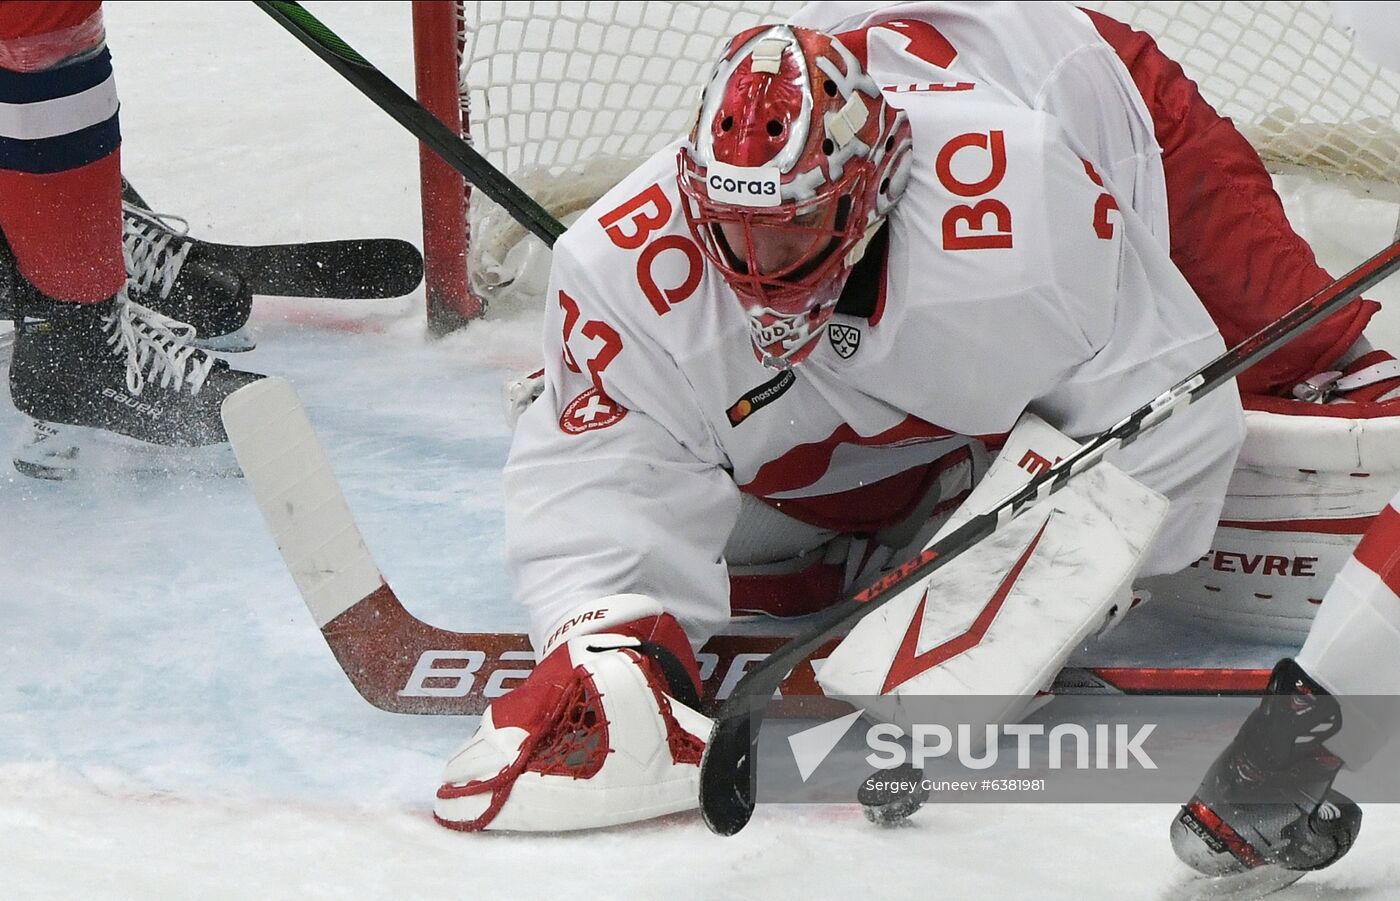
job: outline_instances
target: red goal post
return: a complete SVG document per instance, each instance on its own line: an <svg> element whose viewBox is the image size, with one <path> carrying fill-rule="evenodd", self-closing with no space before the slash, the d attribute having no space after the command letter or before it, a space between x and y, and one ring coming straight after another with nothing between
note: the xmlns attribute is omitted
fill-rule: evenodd
<svg viewBox="0 0 1400 901"><path fill-rule="evenodd" d="M784 19L800 2L569 0L415 0L413 7L417 90L421 101L561 220L585 208L639 161L687 130L704 76L726 38L751 25ZM1347 35L1332 25L1329 3L1269 0L1210 2L1099 2L1083 3L1149 32L1187 71L1221 112L1232 117L1274 171L1338 180L1358 191L1400 201L1400 76L1380 70L1356 54ZM484 198L474 198L460 177L424 149L421 163L428 316L433 331L448 331L479 315L486 306L537 302L548 251Z"/></svg>

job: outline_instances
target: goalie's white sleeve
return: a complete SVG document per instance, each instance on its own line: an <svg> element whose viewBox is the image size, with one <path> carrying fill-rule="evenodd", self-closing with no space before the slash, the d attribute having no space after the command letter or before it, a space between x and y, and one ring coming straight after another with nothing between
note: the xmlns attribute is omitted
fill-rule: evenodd
<svg viewBox="0 0 1400 901"><path fill-rule="evenodd" d="M666 351L636 329L611 326L627 319L604 315L599 299L618 295L607 268L586 268L574 257L570 232L556 244L545 321L545 390L519 420L505 477L508 561L515 578L515 593L530 609L533 647L544 647L550 629L569 611L626 584L628 592L651 596L677 617L690 636L713 634L727 617L727 573L722 559L724 543L738 516L739 498L723 452Z"/></svg>
<svg viewBox="0 0 1400 901"><path fill-rule="evenodd" d="M1213 324L1150 231L1130 209L1123 209L1066 142L1057 120L979 84L971 90L900 94L914 131L915 159L909 189L889 219L887 246L871 245L867 306L839 306L826 339L792 374L775 373L758 363L740 307L729 288L704 262L684 222L675 187L675 147L660 152L587 211L556 245L545 328L546 391L521 420L506 471L508 556L519 599L530 609L537 643L566 611L600 596L632 592L657 598L697 642L710 637L729 614L724 545L739 513L739 490L838 533L875 530L857 513L871 496L979 441L994 449L1026 409L1078 439L1106 428L1224 350ZM1212 534L1243 428L1237 395L1229 385L1145 435L1115 462L1173 503L1168 520L1143 569L1151 574L1192 563Z"/></svg>

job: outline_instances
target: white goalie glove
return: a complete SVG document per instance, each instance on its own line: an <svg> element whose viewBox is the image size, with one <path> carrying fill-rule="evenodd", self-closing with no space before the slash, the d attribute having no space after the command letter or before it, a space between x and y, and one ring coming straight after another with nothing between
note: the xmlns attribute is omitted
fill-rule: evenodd
<svg viewBox="0 0 1400 901"><path fill-rule="evenodd" d="M526 682L489 706L475 735L448 761L435 806L435 817L441 825L460 830L553 831L611 826L696 808L699 765L712 722L698 711L698 673L692 651L679 625L654 600L638 595L616 595L579 609L554 630L540 662Z"/></svg>

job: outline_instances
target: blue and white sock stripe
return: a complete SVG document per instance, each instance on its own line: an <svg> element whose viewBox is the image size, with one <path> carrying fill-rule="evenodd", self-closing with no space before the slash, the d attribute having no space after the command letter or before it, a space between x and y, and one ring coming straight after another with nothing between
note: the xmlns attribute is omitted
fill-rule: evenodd
<svg viewBox="0 0 1400 901"><path fill-rule="evenodd" d="M120 144L117 98L109 51L105 48L83 60L31 74L0 70L0 168L37 174L47 174L78 168L103 158Z"/></svg>

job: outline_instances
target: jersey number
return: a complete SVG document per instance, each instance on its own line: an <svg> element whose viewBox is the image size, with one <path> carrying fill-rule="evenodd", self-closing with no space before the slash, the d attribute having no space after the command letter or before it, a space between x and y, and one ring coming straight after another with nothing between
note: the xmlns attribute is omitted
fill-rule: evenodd
<svg viewBox="0 0 1400 901"><path fill-rule="evenodd" d="M622 350L623 342L615 329L603 322L590 319L585 322L579 331L582 337L603 342L601 349L585 363L591 380L600 392L604 391L601 380L602 373ZM570 371L578 374L581 370L569 346L569 342L581 316L577 302L561 289L558 299L564 314L563 335L563 362Z"/></svg>
<svg viewBox="0 0 1400 901"><path fill-rule="evenodd" d="M1113 195L1105 190L1097 197L1092 224L1096 235L1100 240L1111 240L1114 234L1115 226L1108 216L1109 212L1120 209ZM1102 179L1090 162L1081 158L1085 171L1094 184L1101 188L1105 187Z"/></svg>

